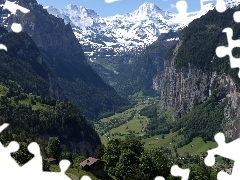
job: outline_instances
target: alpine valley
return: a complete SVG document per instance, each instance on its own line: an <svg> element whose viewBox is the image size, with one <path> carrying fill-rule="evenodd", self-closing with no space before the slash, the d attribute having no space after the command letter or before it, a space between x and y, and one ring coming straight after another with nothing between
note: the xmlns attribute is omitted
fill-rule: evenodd
<svg viewBox="0 0 240 180"><path fill-rule="evenodd" d="M157 176L162 176L166 179L175 180L180 179L171 175L170 171L172 165L176 164L183 168L189 168L191 172L189 178L195 180L217 180L217 172L223 170L231 173L233 162L225 158L217 157L215 166L209 167L205 166L203 160L208 150L217 146L213 136L219 132L224 132L227 141L231 141L239 137L240 127L240 80L238 76L238 69L231 69L228 57L218 58L215 53L216 47L222 45L227 46L227 35L221 31L228 26L233 29L233 39L240 38L240 24L233 21L233 13L240 9L240 2L236 0L226 0L227 10L222 13L217 12L213 3L206 3L201 10L184 21L175 14L164 10L152 3L145 2L133 12L109 17L101 17L93 10L80 6L70 4L64 9L60 9L50 6L44 7L35 0L18 0L17 4L29 9L29 13L24 14L19 11L14 15L5 9L1 8L0 42L7 46L8 51L0 50L0 123L10 123L10 127L1 133L0 140L6 146L13 140L20 142L21 149L12 155L21 166L30 160L32 156L27 149L27 145L34 140L39 143L44 160L43 167L45 171L58 171L58 164L61 159L69 159L72 164L66 174L73 179L79 179L86 174L94 180L100 179L125 180L133 179L144 180L153 179ZM12 32L11 27L13 22L20 23L23 27L23 31L19 33ZM233 51L234 58L240 56L240 49L236 47ZM1 4L5 4L5 0L0 0Z"/></svg>
<svg viewBox="0 0 240 180"><path fill-rule="evenodd" d="M70 4L65 7L65 9L60 9L50 6L44 7L49 13L64 20L65 24L70 24L76 37L81 45L88 60L93 69L107 82L113 85L116 83L115 77L124 72L129 66L135 62L144 49L158 39L160 34L167 33L171 31L178 32L188 25L188 23L200 17L205 14L210 10L214 9L214 3L206 3L201 10L195 13L184 22L176 16L176 14L163 10L154 4L146 2L139 7L134 12L121 15L117 15L108 17L100 17L94 10L83 7ZM173 41L179 39L179 34L173 34L166 39L166 41ZM228 8L236 5L239 2L227 1Z"/></svg>

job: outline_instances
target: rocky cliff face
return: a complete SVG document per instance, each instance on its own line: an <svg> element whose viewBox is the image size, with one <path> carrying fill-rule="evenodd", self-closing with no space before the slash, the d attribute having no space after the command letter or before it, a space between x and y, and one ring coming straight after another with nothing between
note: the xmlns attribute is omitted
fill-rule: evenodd
<svg viewBox="0 0 240 180"><path fill-rule="evenodd" d="M119 108L130 104L129 102L118 95L114 89L104 82L96 72L92 70L91 66L88 64L82 48L73 32L70 24L65 25L64 20L56 17L48 13L42 6L38 4L36 0L23 0L18 2L18 4L30 10L30 13L25 14L18 12L16 16L11 15L10 17L6 19L4 23L10 32L11 23L16 22L22 24L24 32L31 36L39 49L43 56L43 60L46 61L50 69L57 78L59 84L67 98L69 100L78 106L86 117L90 119L95 119L104 114L108 113L112 113ZM50 78L50 82L54 82L56 81ZM51 87L56 87L53 83Z"/></svg>
<svg viewBox="0 0 240 180"><path fill-rule="evenodd" d="M131 95L140 91L147 95L152 94L156 93L153 91L157 89L157 84L153 81L157 81L153 79L155 79L156 75L160 73L163 69L163 58L166 52L174 45L176 41L174 40L170 41L168 40L172 37L174 38L179 37L180 32L175 32L171 31L167 33L161 34L155 42L147 47L138 58L136 62L135 62L125 71L116 78L116 82L115 86L119 91L120 92L125 95Z"/></svg>
<svg viewBox="0 0 240 180"><path fill-rule="evenodd" d="M211 72L203 72L202 70L198 69L191 64L180 69L176 69L174 65L175 63L175 58L177 54L178 50L182 43L181 40L177 45L174 51L172 59L166 59L164 62L164 70L162 78L159 82L161 82L160 86L156 81L154 85L160 88L161 98L161 108L165 110L170 108L174 108L176 110L176 114L174 118L175 120L180 118L192 109L194 100L197 99L201 101L206 100L209 96L210 91Z"/></svg>
<svg viewBox="0 0 240 180"><path fill-rule="evenodd" d="M5 28L1 27L0 29L1 33L0 41L7 46L8 50L7 52L1 50L1 63L0 67L1 71L0 76L0 81L5 82L11 80L17 82L23 89L25 93L32 93L36 95L47 96L53 97L58 100L64 100L66 99L62 92L61 88L58 84L56 79L47 67L45 62L43 62L43 57L36 45L33 41L27 34L23 33L16 34L14 33L9 33Z"/></svg>
<svg viewBox="0 0 240 180"><path fill-rule="evenodd" d="M228 103L224 110L224 118L219 126L222 126L226 136L231 139L239 138L240 126L238 118L240 114L240 91L237 76L237 72L230 69L228 58L222 60L216 57L215 53L215 49L218 45L219 41L226 43L226 38L224 34L221 34L220 30L227 26L227 24L222 24L222 26L218 24L221 20L215 23L211 22L213 24L219 28L219 33L215 31L218 36L218 40L214 41L214 37L211 37L214 43L209 46L209 48L214 47L206 54L210 56L207 56L203 53L204 49L204 46L207 46L203 39L199 40L199 35L190 34L195 26L199 27L198 34L212 36L206 32L210 30L207 28L210 24L211 18L216 18L216 12L211 12L205 16L194 22L194 23L184 30L183 34L179 41L176 45L175 48L169 51L169 55L165 57L164 64L164 71L154 79L154 86L156 90L158 90L161 96L161 108L164 110L174 108L175 114L172 120L178 120L189 112L195 107L196 103L205 102L214 92L220 101L228 98ZM232 18L233 10L229 10L221 16L228 18ZM194 43L189 43L193 38L198 38L198 42ZM228 26L231 26L231 19L224 20L224 23L228 21ZM204 21L205 27L201 25L201 21ZM200 45L203 41L205 45ZM209 23L206 19L210 19ZM184 55L182 52L184 48ZM191 54L198 54L195 56ZM193 48L196 51L192 51Z"/></svg>

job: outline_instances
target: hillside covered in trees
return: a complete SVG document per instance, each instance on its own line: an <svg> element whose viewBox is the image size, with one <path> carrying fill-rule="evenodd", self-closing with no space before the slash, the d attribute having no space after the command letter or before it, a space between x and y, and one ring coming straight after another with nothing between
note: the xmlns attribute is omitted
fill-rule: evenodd
<svg viewBox="0 0 240 180"><path fill-rule="evenodd" d="M81 109L83 115L92 120L95 120L102 116L114 113L115 111L120 110L130 105L129 101L118 94L113 87L104 82L100 76L94 71L88 63L81 46L74 34L70 24L65 25L63 19L54 16L50 14L35 0L22 0L17 3L31 11L27 14L17 13L17 15L12 15L5 20L6 27L10 32L11 24L15 22L22 24L25 33L30 36L38 48L43 58L51 71L57 79L57 81L67 99L72 102ZM4 11L3 13L7 14L10 12ZM5 1L0 0L0 4Z"/></svg>

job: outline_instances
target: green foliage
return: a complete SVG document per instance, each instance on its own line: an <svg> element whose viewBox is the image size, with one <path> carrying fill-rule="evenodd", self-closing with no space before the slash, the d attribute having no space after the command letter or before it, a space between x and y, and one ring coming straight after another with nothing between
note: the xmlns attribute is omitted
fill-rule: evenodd
<svg viewBox="0 0 240 180"><path fill-rule="evenodd" d="M58 137L62 144L65 144L68 149L69 147L69 142L77 143L83 140L87 141L92 143L93 147L96 147L101 144L100 139L98 135L93 128L86 120L81 114L81 113L77 107L70 103L59 102L53 99L45 97L36 96L36 97L29 95L24 94L16 87L13 82L11 86L10 82L8 85L8 89L12 89L11 93L6 92L8 97L4 95L0 96L0 114L1 112L0 120L0 124L6 122L12 124L0 135L1 141L6 143L13 140L20 142L25 139L27 143L34 141L38 138L40 143L44 144L42 138L45 136L49 136ZM31 99L33 99L38 105L31 105ZM83 133L78 133L80 131Z"/></svg>
<svg viewBox="0 0 240 180"><path fill-rule="evenodd" d="M146 107L142 109L141 108L140 115L142 116L146 116L150 118L156 118L157 114L157 106L156 105L153 105Z"/></svg>
<svg viewBox="0 0 240 180"><path fill-rule="evenodd" d="M168 177L170 173L170 167L168 157L159 149L144 150L143 144L140 140L136 139L126 140L128 141L123 141L119 139L112 139L108 144L105 151L104 158L106 162L105 167L108 172L109 173L114 176L118 179L128 180L133 179L138 179L142 180L147 179L152 179L157 176L161 176Z"/></svg>
<svg viewBox="0 0 240 180"><path fill-rule="evenodd" d="M178 69L183 68L191 64L191 66L197 67L197 68L207 72L212 71L216 71L221 74L224 73L229 74L234 81L239 85L240 81L237 75L238 69L230 69L230 61L228 55L224 58L218 58L215 54L216 47L221 46L228 46L227 38L226 33L223 33L222 30L227 27L231 27L234 33L233 35L233 39L239 38L240 32L240 24L233 22L233 14L235 11L235 9L229 9L223 13L219 13L215 10L210 11L205 15L200 18L195 20L189 24L189 26L182 31L181 38L181 45L178 50L177 55L175 59L175 67ZM233 54L235 57L239 57L240 52L237 48L233 49ZM170 51L168 57L172 57L172 53Z"/></svg>
<svg viewBox="0 0 240 180"><path fill-rule="evenodd" d="M0 41L8 47L8 52L0 51L0 81L6 83L6 81L11 80L17 82L25 93L32 93L36 95L47 96L63 100L67 99L76 105L81 109L84 116L90 119L97 119L102 116L112 114L116 111L121 110L130 104L128 100L119 96L114 89L103 81L96 72L92 71L91 66L75 62L82 62L78 59L69 64L65 59L61 61L61 59L66 57L66 55L56 57L59 53L47 52L40 50L31 38L31 37L24 33L6 33L4 28L2 26L0 29ZM51 72L47 65L52 65L53 59L58 59L57 64L54 60L54 68L50 67L53 72ZM83 52L79 54L75 57L85 59ZM56 78L54 78L53 73L55 73ZM44 61L48 61L48 64Z"/></svg>
<svg viewBox="0 0 240 180"><path fill-rule="evenodd" d="M33 93L37 95L50 96L49 87L49 75L51 74L47 66L44 62L41 63L37 61L41 59L41 54L33 41L29 36L24 33L18 33L20 34L12 33L5 33L0 35L0 41L8 47L8 52L0 51L0 57L1 55L0 64L0 81L6 83L10 80L17 82L25 93ZM3 30L2 26L0 29Z"/></svg>
<svg viewBox="0 0 240 180"><path fill-rule="evenodd" d="M157 109L157 105L152 105L142 109L139 114L147 116L151 119L147 127L148 131L146 136L148 137L156 135L170 134L172 129L173 132L179 132L179 135L184 135L184 139L177 144L177 147L181 147L186 144L190 143L193 139L197 137L201 137L205 141L212 141L215 134L222 130L220 125L224 117L224 109L226 105L228 100L227 98L223 100L218 95L216 91L213 91L212 95L204 102L200 102L197 98L194 102L194 107L189 113L185 115L177 121L172 121L172 115L171 111L167 112L159 111Z"/></svg>
<svg viewBox="0 0 240 180"><path fill-rule="evenodd" d="M142 154L140 166L141 171L142 171L149 176L148 177L147 179L153 179L157 176L161 176L165 177L165 178L169 176L170 172L169 164L169 160L166 154L162 152L159 148L152 148L154 149L146 150L145 150L143 154Z"/></svg>
<svg viewBox="0 0 240 180"><path fill-rule="evenodd" d="M50 171L50 164L45 160L43 160L43 171Z"/></svg>
<svg viewBox="0 0 240 180"><path fill-rule="evenodd" d="M23 142L19 142L20 147L18 151L12 154L13 157L21 166L25 164L31 159L34 157L28 150L28 144L27 144Z"/></svg>
<svg viewBox="0 0 240 180"><path fill-rule="evenodd" d="M95 158L100 159L102 159L103 155L104 155L105 147L104 145L100 145L96 148L95 153Z"/></svg>
<svg viewBox="0 0 240 180"><path fill-rule="evenodd" d="M46 150L48 157L50 157L56 159L57 162L61 161L60 160L61 155L62 151L61 145L59 139L56 137L50 137L48 143L47 148L46 146Z"/></svg>
<svg viewBox="0 0 240 180"><path fill-rule="evenodd" d="M84 81L80 79L76 79L74 83L67 81L63 79L59 79L60 84L69 100L78 106L81 110L84 116L92 120L97 120L101 117L105 117L115 113L115 112L124 109L122 108L127 108L130 104L127 99L125 99L119 96L112 87L110 87L101 80L100 77L96 78L93 76L99 76L89 68L90 67L85 67L79 71L84 75ZM104 87L98 87L102 85Z"/></svg>
<svg viewBox="0 0 240 180"><path fill-rule="evenodd" d="M118 139L112 139L108 144L105 150L104 157L102 158L106 161L105 166L105 170L109 172L109 173L114 175L116 173L116 169L115 169L117 164L119 160L119 156L121 155L120 145L121 147L122 140Z"/></svg>
<svg viewBox="0 0 240 180"><path fill-rule="evenodd" d="M222 130L220 125L222 121L224 118L224 108L226 105L228 100L226 99L223 101L219 101L217 97L213 93L207 101L198 106L192 110L186 115L181 118L178 122L176 126L178 130L182 128L186 129L181 132L185 136L186 144L191 142L194 137L202 137L204 141L209 141L213 140L214 135Z"/></svg>
<svg viewBox="0 0 240 180"><path fill-rule="evenodd" d="M140 113L141 115L146 116L150 118L150 121L147 126L148 131L147 136L152 136L162 134L169 134L171 129L173 128L175 123L173 122L172 121L171 112L168 112L158 111L157 103L141 110Z"/></svg>
<svg viewBox="0 0 240 180"><path fill-rule="evenodd" d="M207 167L202 161L199 165L193 165L189 166L185 165L184 168L189 168L190 170L190 174L189 179L194 180L217 180L217 174L216 170L211 167Z"/></svg>

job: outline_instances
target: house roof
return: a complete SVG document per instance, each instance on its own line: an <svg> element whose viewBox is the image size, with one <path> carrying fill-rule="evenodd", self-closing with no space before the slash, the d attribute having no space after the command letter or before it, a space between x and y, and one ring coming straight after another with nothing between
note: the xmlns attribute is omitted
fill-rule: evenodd
<svg viewBox="0 0 240 180"><path fill-rule="evenodd" d="M55 159L50 157L50 158L45 159L46 161L51 162L57 160Z"/></svg>
<svg viewBox="0 0 240 180"><path fill-rule="evenodd" d="M90 166L96 162L101 160L99 159L97 159L90 157L79 164L83 167L87 165Z"/></svg>

